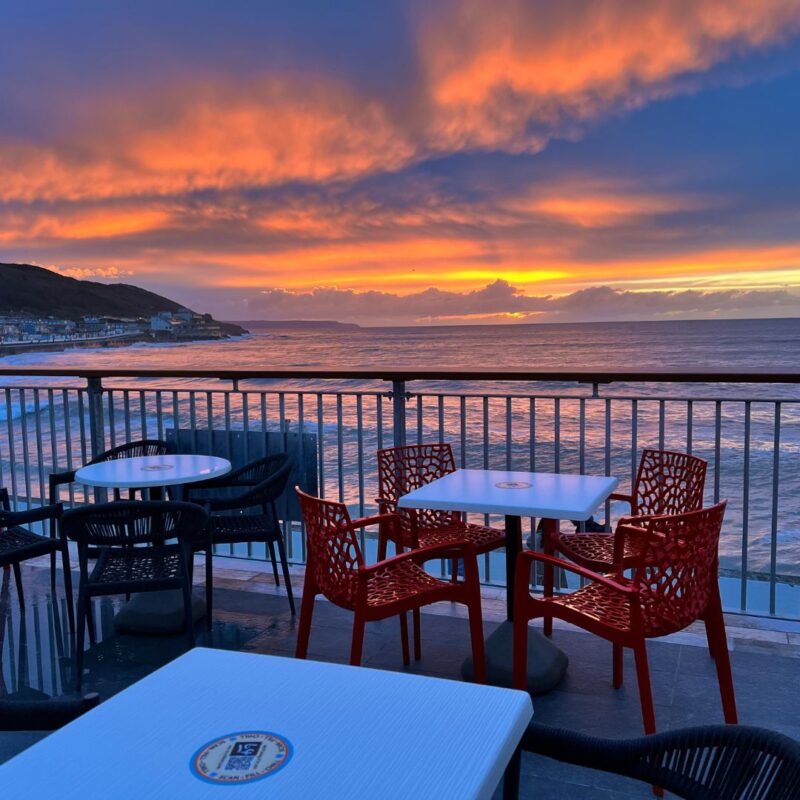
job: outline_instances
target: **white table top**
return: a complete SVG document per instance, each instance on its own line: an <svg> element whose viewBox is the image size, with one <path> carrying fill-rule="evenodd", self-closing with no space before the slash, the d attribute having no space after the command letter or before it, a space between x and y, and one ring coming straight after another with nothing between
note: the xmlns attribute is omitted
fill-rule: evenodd
<svg viewBox="0 0 800 800"><path fill-rule="evenodd" d="M613 477L496 470L461 469L446 475L401 497L398 504L401 508L409 508L539 517L552 519L587 520L617 487L618 479Z"/></svg>
<svg viewBox="0 0 800 800"><path fill-rule="evenodd" d="M217 457L202 455L180 454L137 457L119 459L85 466L77 470L75 480L88 486L117 489L159 487L196 482L224 475L232 469L230 461Z"/></svg>
<svg viewBox="0 0 800 800"><path fill-rule="evenodd" d="M490 798L533 712L530 696L519 691L395 672L247 653L195 648L0 766L0 783L6 796L40 800L98 797L158 800L221 798L378 798L382 800ZM290 742L292 755L283 767L259 780L228 786L204 782L190 770L197 751L210 741L240 731L270 731Z"/></svg>

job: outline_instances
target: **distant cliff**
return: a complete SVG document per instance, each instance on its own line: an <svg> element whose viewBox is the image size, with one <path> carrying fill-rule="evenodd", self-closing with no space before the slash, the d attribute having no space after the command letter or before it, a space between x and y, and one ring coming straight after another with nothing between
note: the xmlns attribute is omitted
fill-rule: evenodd
<svg viewBox="0 0 800 800"><path fill-rule="evenodd" d="M179 303L133 285L118 283L105 284L92 281L74 279L40 267L23 264L0 263L0 315L13 315L28 314L39 317L49 316L70 320L79 320L86 316L112 317L117 319L134 318L147 318L159 312L175 312L181 307ZM214 323L227 335L239 335L246 331L239 326L226 323Z"/></svg>

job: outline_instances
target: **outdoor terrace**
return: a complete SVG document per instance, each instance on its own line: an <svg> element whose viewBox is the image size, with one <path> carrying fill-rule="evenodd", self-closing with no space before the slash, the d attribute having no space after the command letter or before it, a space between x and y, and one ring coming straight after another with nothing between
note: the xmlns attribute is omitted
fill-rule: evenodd
<svg viewBox="0 0 800 800"><path fill-rule="evenodd" d="M4 690L14 696L57 695L70 687L72 658L61 593L57 609L50 596L48 568L44 564L24 567L27 595L26 614L21 615L12 581L5 574L0 585L0 652ZM769 727L800 739L800 709L795 701L800 685L800 625L733 614L727 618L727 630L741 723ZM571 659L566 678L557 690L534 699L535 718L542 723L609 737L638 736L641 731L641 717L632 660L626 657L627 681L617 692L611 686L611 645L591 635L557 624L554 638ZM213 629L209 635L202 624L196 625L198 645L286 656L293 654L296 630L282 591L274 588L271 573L227 559L219 559L215 571L215 604ZM714 667L707 650L702 627L648 644L659 730L723 721ZM114 632L111 617L125 598L96 600L95 618L100 629L97 644L86 653L84 691L97 691L104 700L186 651L185 636L120 635ZM521 797L533 800L599 798L605 800L652 797L649 788L630 780L523 754ZM410 667L411 671L459 680L461 660L470 652L467 624L456 608L442 603L423 615L423 659ZM353 615L318 599L308 658L347 663ZM370 668L402 670L397 621L393 619L367 625L363 664ZM488 589L484 593L484 628L487 635L504 619L505 607L501 591ZM38 733L0 733L0 759L5 760L44 736ZM302 569L294 569L293 582L300 590ZM269 694L268 685L253 690Z"/></svg>

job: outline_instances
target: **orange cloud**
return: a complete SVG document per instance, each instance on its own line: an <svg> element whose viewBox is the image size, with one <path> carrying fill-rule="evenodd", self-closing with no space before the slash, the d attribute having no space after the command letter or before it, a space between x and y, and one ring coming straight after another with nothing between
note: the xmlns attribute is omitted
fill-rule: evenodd
<svg viewBox="0 0 800 800"><path fill-rule="evenodd" d="M57 213L11 214L0 218L0 241L11 243L20 243L51 239L74 239L81 240L110 238L130 235L160 229L170 222L171 214L164 210L132 207L124 209L92 209L87 211L66 209Z"/></svg>

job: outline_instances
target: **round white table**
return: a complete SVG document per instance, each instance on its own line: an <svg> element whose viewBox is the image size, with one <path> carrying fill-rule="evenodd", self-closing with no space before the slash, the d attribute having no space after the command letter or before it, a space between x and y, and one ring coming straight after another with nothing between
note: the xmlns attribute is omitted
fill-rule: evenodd
<svg viewBox="0 0 800 800"><path fill-rule="evenodd" d="M76 471L76 480L85 485L102 489L149 489L159 496L164 486L175 486L207 480L227 474L232 468L231 462L224 458L202 455L178 454L124 458L85 466ZM183 600L179 590L135 594L115 619L115 627L123 632L166 633L180 631L183 627ZM193 615L195 622L206 614L205 600L192 593Z"/></svg>
<svg viewBox="0 0 800 800"><path fill-rule="evenodd" d="M224 475L231 470L231 462L224 458L202 455L180 454L125 458L84 466L76 471L76 481L97 488L126 489L160 488L207 480Z"/></svg>

